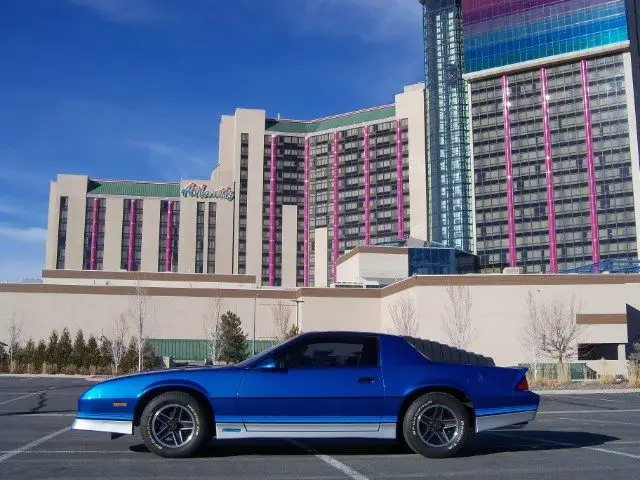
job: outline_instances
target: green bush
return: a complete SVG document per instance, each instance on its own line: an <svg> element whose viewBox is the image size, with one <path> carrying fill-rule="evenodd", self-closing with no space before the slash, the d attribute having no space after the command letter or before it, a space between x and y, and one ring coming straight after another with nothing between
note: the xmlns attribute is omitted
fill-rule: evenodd
<svg viewBox="0 0 640 480"><path fill-rule="evenodd" d="M72 349L72 362L75 367L81 368L86 364L87 348L84 338L84 335L82 329L79 329L76 334Z"/></svg>
<svg viewBox="0 0 640 480"><path fill-rule="evenodd" d="M220 317L220 344L218 357L220 361L233 364L238 363L246 359L248 355L247 348L246 334L242 331L240 318L232 312L228 311Z"/></svg>

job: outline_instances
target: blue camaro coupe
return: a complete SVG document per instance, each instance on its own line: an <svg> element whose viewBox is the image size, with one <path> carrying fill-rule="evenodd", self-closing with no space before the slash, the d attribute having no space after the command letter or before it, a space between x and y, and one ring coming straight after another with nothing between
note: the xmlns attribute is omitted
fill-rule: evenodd
<svg viewBox="0 0 640 480"><path fill-rule="evenodd" d="M526 369L496 367L492 359L428 340L374 333L340 332L319 332L302 334L236 365L161 370L119 377L94 385L80 396L74 429L109 432L115 437L132 433L137 425L148 450L165 457L184 457L193 454L207 439L278 438L358 438L403 440L416 452L430 458L448 457L457 453L474 433L503 427L518 428L535 419L540 397L527 389Z"/></svg>

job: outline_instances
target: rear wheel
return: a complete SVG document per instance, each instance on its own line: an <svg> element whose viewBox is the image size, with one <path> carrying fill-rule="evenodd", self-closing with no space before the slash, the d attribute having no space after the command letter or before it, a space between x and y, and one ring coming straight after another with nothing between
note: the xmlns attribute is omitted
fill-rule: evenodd
<svg viewBox="0 0 640 480"><path fill-rule="evenodd" d="M151 400L141 414L140 429L142 438L146 446L151 452L164 457L180 458L190 456L198 450L210 435L210 427L211 421L207 416L205 408L192 396L184 392L175 391L161 394Z"/></svg>
<svg viewBox="0 0 640 480"><path fill-rule="evenodd" d="M428 458L444 458L453 456L463 447L469 435L470 422L468 413L462 404L455 398L447 394L434 392L423 395L414 401L406 412L403 422L403 431L405 440L412 450Z"/></svg>

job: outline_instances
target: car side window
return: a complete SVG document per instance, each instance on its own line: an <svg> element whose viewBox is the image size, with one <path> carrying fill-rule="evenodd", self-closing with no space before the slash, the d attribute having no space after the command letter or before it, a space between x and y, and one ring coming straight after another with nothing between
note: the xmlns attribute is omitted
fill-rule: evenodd
<svg viewBox="0 0 640 480"><path fill-rule="evenodd" d="M376 337L357 337L348 339L328 338L319 338L297 343L282 354L277 363L284 368L331 368L354 367L373 367L378 365L378 343Z"/></svg>

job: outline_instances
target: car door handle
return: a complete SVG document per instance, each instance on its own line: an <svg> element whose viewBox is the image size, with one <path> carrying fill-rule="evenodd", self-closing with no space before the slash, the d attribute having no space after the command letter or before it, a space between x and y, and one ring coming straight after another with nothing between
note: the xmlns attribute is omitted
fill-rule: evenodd
<svg viewBox="0 0 640 480"><path fill-rule="evenodd" d="M364 377L359 377L358 379L358 383L372 383L376 380L375 379L374 377L366 376Z"/></svg>

